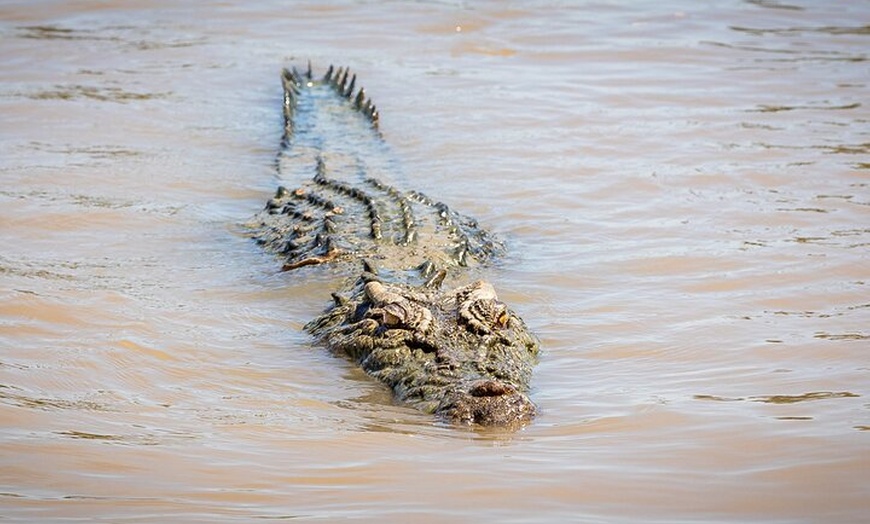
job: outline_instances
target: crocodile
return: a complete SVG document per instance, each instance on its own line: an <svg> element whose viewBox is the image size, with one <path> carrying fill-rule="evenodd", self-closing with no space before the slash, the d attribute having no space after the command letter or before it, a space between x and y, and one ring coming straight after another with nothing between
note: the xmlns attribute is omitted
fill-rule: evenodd
<svg viewBox="0 0 870 524"><path fill-rule="evenodd" d="M281 181L302 180L294 189L281 184L262 210L246 226L251 237L280 260L283 271L310 271L309 266L325 266L343 279L327 310L304 326L317 344L355 361L369 374L389 386L400 401L455 425L520 427L532 420L538 410L529 397L529 383L539 350L539 341L517 314L498 298L491 283L471 277L504 252L504 245L476 221L417 191L404 191L383 181L399 170L380 131L380 112L348 68L330 66L323 76L313 76L310 62L303 72L294 67L282 71L284 129L275 167Z"/></svg>

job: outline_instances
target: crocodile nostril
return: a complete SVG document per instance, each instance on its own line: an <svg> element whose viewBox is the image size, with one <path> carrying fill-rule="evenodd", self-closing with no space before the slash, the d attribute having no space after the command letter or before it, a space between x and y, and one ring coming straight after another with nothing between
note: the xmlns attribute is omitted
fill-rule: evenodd
<svg viewBox="0 0 870 524"><path fill-rule="evenodd" d="M473 384L469 390L469 394L474 397L493 397L513 393L515 392L514 388L502 382L494 380L481 380Z"/></svg>

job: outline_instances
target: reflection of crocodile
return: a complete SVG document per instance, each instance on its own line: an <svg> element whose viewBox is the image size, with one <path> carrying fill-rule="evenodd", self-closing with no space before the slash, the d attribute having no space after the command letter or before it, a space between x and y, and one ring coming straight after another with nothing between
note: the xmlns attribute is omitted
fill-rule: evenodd
<svg viewBox="0 0 870 524"><path fill-rule="evenodd" d="M367 372L390 386L402 401L457 423L517 426L532 419L536 408L526 395L539 344L521 319L496 297L493 287L483 280L459 285L460 269L484 262L501 252L501 245L474 221L415 191L403 192L379 180L378 176L396 171L378 129L378 111L362 89L354 92L355 79L346 69L330 69L323 78L313 78L310 65L307 72L283 71L285 130L277 163L281 177L298 176L307 181L293 191L281 187L250 225L253 238L284 261L284 271L326 263L349 279L345 289L333 295L334 305L305 327L322 345L355 359Z"/></svg>

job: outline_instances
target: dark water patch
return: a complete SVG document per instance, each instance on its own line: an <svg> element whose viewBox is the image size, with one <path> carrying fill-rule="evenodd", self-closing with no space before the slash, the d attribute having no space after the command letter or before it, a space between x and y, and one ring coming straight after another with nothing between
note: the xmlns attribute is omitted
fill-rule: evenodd
<svg viewBox="0 0 870 524"><path fill-rule="evenodd" d="M771 314L781 316L795 316L805 318L827 318L838 315L842 315L844 313L839 313L834 315L812 311L765 311L766 314Z"/></svg>
<svg viewBox="0 0 870 524"><path fill-rule="evenodd" d="M730 29L735 31L742 32L758 36L774 35L781 36L785 36L800 35L806 33L822 33L832 35L870 35L870 26L851 26L843 27L833 26L811 27L775 28L754 28L735 26L731 26Z"/></svg>
<svg viewBox="0 0 870 524"><path fill-rule="evenodd" d="M819 149L823 149L826 153L835 154L870 154L870 142L866 143L851 145L825 146L815 146Z"/></svg>
<svg viewBox="0 0 870 524"><path fill-rule="evenodd" d="M804 244L826 244L827 237L795 237L792 241L797 243Z"/></svg>
<svg viewBox="0 0 870 524"><path fill-rule="evenodd" d="M157 436L148 434L136 434L124 435L106 434L72 430L54 432L57 435L77 440L87 440L103 442L113 444L140 446L152 446L160 444L160 440Z"/></svg>
<svg viewBox="0 0 870 524"><path fill-rule="evenodd" d="M131 25L112 25L86 29L67 27L55 25L36 25L34 26L19 26L17 36L21 38L48 41L81 41L110 42L128 50L147 51L154 51L167 50L191 47L207 43L209 39L205 36L190 38L171 34L167 34L164 38L153 34L155 27L139 27ZM140 37L141 35L150 36L150 39Z"/></svg>
<svg viewBox="0 0 870 524"><path fill-rule="evenodd" d="M138 51L148 51L172 49L187 48L202 45L209 41L205 38L193 40L184 40L184 39L165 41L153 41L143 40L132 42L129 44Z"/></svg>
<svg viewBox="0 0 870 524"><path fill-rule="evenodd" d="M102 412L111 412L115 410L102 403L86 399L67 399L43 397L35 397L23 394L0 391L0 402L9 404L23 408L51 411L56 410L68 410Z"/></svg>
<svg viewBox="0 0 870 524"><path fill-rule="evenodd" d="M835 199L850 200L855 196L851 195L843 195L825 194L821 194L816 196L817 199Z"/></svg>
<svg viewBox="0 0 870 524"><path fill-rule="evenodd" d="M122 103L163 99L169 98L173 92L146 93L130 91L117 87L105 87L81 85L74 85L66 86L58 85L53 89L38 91L30 93L21 93L21 96L36 100L61 100L68 101L82 99L88 99L100 101Z"/></svg>
<svg viewBox="0 0 870 524"><path fill-rule="evenodd" d="M59 435L76 439L109 441L124 441L123 436L100 434L77 431L61 431L55 433Z"/></svg>
<svg viewBox="0 0 870 524"><path fill-rule="evenodd" d="M815 150L823 152L825 154L844 154L849 155L870 153L870 143L866 144L845 145L845 144L831 146L827 145L799 145L763 142L753 142L751 146L769 150ZM791 162L786 165L793 166L803 166L816 164L813 162L805 161L803 162ZM729 144L729 147L736 148L743 147L738 144Z"/></svg>
<svg viewBox="0 0 870 524"><path fill-rule="evenodd" d="M184 206L162 204L154 202L99 195L92 195L76 193L69 194L60 192L54 192L35 190L21 192L8 190L0 190L0 196L14 199L36 201L43 201L52 205L69 205L89 208L112 209L110 210L130 209L137 212L154 213L168 215L173 215L182 210Z"/></svg>
<svg viewBox="0 0 870 524"><path fill-rule="evenodd" d="M857 398L861 396L850 392L811 392L799 395L772 395L760 396L738 397L727 397L704 394L697 394L692 397L696 400L722 402L756 402L772 404L793 404L801 402L842 398Z"/></svg>
<svg viewBox="0 0 870 524"><path fill-rule="evenodd" d="M62 289L97 290L109 290L129 293L134 291L162 287L162 283L158 279L138 277L133 283L128 272L130 268L137 268L141 272L158 264L155 258L122 259L105 257L92 259L58 259L20 256L14 259L0 255L0 275L24 279L20 283L29 282L32 286L36 280L63 283L63 286L54 286ZM33 296L39 296L41 294L23 289Z"/></svg>
<svg viewBox="0 0 870 524"><path fill-rule="evenodd" d="M822 332L819 332L814 335L814 338L818 339L839 341L842 340L870 340L870 335L862 333L857 332L853 333L848 333L834 334Z"/></svg>
<svg viewBox="0 0 870 524"><path fill-rule="evenodd" d="M746 0L746 3L760 7L764 8L773 9L796 11L803 11L806 9L797 5L787 4L781 3L774 0Z"/></svg>
<svg viewBox="0 0 870 524"><path fill-rule="evenodd" d="M763 53L775 55L792 55L788 58L768 58L767 61L795 62L814 61L833 61L862 62L867 60L866 55L849 53L841 51L815 50L801 50L773 47L768 47L756 45L705 40L701 40L698 44L708 45L736 51L747 51L755 53Z"/></svg>
<svg viewBox="0 0 870 524"><path fill-rule="evenodd" d="M141 151L118 145L108 144L97 144L81 146L74 146L66 144L62 145L44 142L32 141L24 145L20 146L21 148L62 155L82 155L93 159L100 160L114 159L121 157L137 157L142 155Z"/></svg>
<svg viewBox="0 0 870 524"><path fill-rule="evenodd" d="M802 310L765 310L762 315L757 316L760 318L767 315L783 317L804 318L811 318L826 319L840 317L852 314L857 311L861 311L870 308L870 304L858 304L858 305L842 307L835 307L828 311Z"/></svg>
<svg viewBox="0 0 870 524"><path fill-rule="evenodd" d="M809 207L798 207L796 208L777 208L776 211L791 212L801 212L822 213L828 213L831 211L826 209L821 208Z"/></svg>
<svg viewBox="0 0 870 524"><path fill-rule="evenodd" d="M820 400L825 400L839 398L856 398L861 396L850 392L811 392L800 395L776 395L764 396L748 397L748 401L775 404L792 404L802 402Z"/></svg>
<svg viewBox="0 0 870 524"><path fill-rule="evenodd" d="M33 26L25 26L19 27L19 37L23 38L43 40L83 40L106 41L121 41L118 37L102 35L100 31L75 29L51 25L37 25Z"/></svg>
<svg viewBox="0 0 870 524"><path fill-rule="evenodd" d="M853 104L835 105L797 105L793 106L779 105L769 105L761 104L755 109L746 110L748 112L754 112L767 113L788 111L801 110L845 110L856 109L862 106L860 103L851 103Z"/></svg>
<svg viewBox="0 0 870 524"><path fill-rule="evenodd" d="M4 257L0 257L0 275L15 276L26 278L35 278L51 280L72 281L76 280L76 276L70 273L60 272L42 267L32 265L18 261L13 261Z"/></svg>

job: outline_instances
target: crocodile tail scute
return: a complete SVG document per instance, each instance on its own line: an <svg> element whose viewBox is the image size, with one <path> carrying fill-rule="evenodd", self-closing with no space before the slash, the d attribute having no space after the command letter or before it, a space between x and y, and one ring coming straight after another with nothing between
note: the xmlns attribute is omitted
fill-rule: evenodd
<svg viewBox="0 0 870 524"><path fill-rule="evenodd" d="M354 91L356 84L356 74L352 74L347 67L338 67L337 69L331 64L321 82L331 85L335 92L340 96L352 101L353 107L367 118L371 123L373 127L377 130L379 126L379 114L375 105L371 99L367 97L365 90L361 87L354 95Z"/></svg>
<svg viewBox="0 0 870 524"><path fill-rule="evenodd" d="M295 69L291 70L285 68L282 72L283 100L284 130L282 141L284 148L288 145L290 137L293 135L293 118L296 108L301 83L298 72Z"/></svg>

